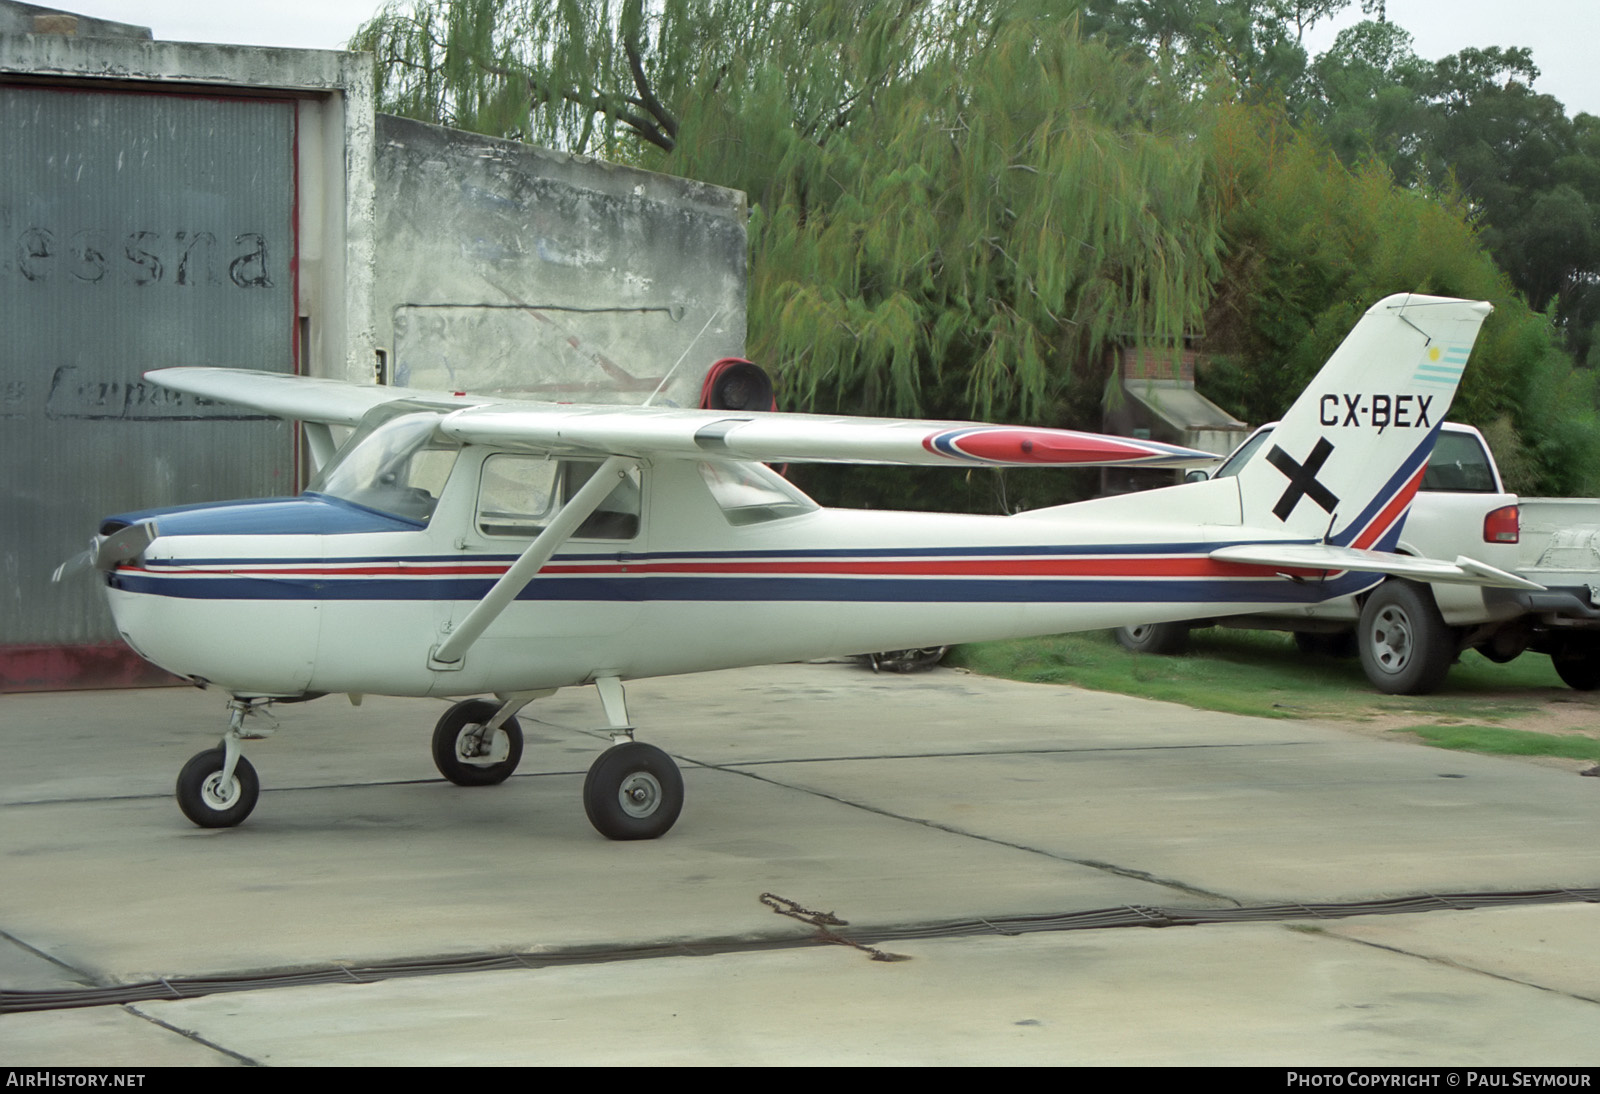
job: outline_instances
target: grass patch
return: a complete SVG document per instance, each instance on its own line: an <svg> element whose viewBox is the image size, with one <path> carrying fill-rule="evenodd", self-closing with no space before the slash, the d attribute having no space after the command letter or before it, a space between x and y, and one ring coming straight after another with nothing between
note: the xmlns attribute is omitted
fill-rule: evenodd
<svg viewBox="0 0 1600 1094"><path fill-rule="evenodd" d="M1395 731L1413 734L1435 747L1495 755L1552 756L1600 762L1600 741L1582 736L1563 736L1481 725L1422 725Z"/></svg>
<svg viewBox="0 0 1600 1094"><path fill-rule="evenodd" d="M1207 710L1266 717L1319 717L1358 720L1405 713L1464 723L1493 722L1524 715L1549 696L1542 689L1567 691L1546 657L1530 654L1504 665L1494 664L1475 652L1464 655L1439 693L1429 696L1387 696L1373 690L1356 660L1302 655L1286 633L1211 629L1193 632L1190 653L1167 657L1126 651L1107 632L1087 632L1050 637L974 644L952 649L948 662L979 673L1027 682L1062 684L1180 703Z"/></svg>

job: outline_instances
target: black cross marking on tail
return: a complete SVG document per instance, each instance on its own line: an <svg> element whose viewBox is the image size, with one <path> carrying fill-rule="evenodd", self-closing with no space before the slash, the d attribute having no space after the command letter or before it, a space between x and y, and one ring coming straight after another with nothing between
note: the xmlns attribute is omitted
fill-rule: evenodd
<svg viewBox="0 0 1600 1094"><path fill-rule="evenodd" d="M1307 496L1331 515L1340 500L1317 480L1316 476L1335 447L1325 438L1320 437L1303 466L1297 462L1280 447L1274 445L1267 455L1267 460L1287 476L1290 483L1272 511L1278 519L1286 522L1301 498Z"/></svg>

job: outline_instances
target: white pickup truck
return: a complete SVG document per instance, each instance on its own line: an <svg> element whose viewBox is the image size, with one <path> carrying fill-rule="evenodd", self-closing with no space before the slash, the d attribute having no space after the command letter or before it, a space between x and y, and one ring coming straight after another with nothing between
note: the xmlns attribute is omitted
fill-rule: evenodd
<svg viewBox="0 0 1600 1094"><path fill-rule="evenodd" d="M1392 577L1363 595L1253 615L1127 627L1115 631L1119 643L1130 649L1154 653L1180 653L1192 628L1209 626L1292 631L1300 648L1308 653L1359 654L1366 676L1378 690L1392 694L1424 694L1438 689L1461 651L1476 649L1495 662L1506 662L1529 650L1551 656L1556 671L1567 684L1582 691L1600 687L1600 499L1522 499L1505 491L1499 471L1480 433L1471 427L1448 423L1443 428L1401 536L1400 553L1451 560L1462 554L1547 586L1540 592L1453 585L1429 585ZM1259 429L1213 472L1213 477L1234 474L1273 430L1270 424Z"/></svg>

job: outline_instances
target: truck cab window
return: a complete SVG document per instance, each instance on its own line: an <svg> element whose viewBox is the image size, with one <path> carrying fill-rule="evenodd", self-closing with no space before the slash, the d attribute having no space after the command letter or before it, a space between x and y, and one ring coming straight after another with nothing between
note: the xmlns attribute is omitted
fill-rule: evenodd
<svg viewBox="0 0 1600 1094"><path fill-rule="evenodd" d="M1498 491L1488 456L1476 437L1469 433L1446 432L1441 432L1430 457L1421 486L1421 490L1464 493L1493 493Z"/></svg>

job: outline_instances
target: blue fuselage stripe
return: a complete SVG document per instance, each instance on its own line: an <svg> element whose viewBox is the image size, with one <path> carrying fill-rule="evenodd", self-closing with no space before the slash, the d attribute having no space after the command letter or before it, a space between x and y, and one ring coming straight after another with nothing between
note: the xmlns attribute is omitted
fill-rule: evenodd
<svg viewBox="0 0 1600 1094"><path fill-rule="evenodd" d="M1314 603L1360 590L1376 580L1370 575L1346 574L1324 582L1289 583L1282 579L1104 578L989 578L700 575L574 576L551 575L538 577L519 594L520 600L619 602L678 601L736 602L743 601L1018 603ZM206 576L168 577L123 570L112 575L112 586L130 592L190 599L343 601L475 601L482 598L494 583L492 578L472 577L383 578Z"/></svg>

